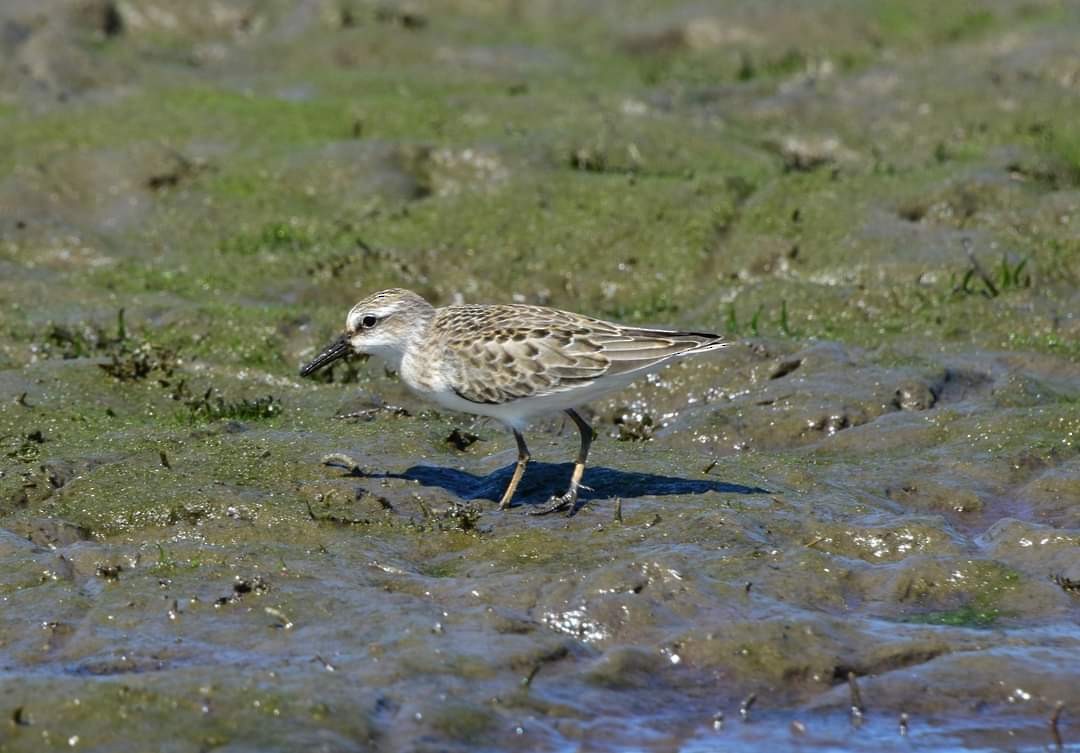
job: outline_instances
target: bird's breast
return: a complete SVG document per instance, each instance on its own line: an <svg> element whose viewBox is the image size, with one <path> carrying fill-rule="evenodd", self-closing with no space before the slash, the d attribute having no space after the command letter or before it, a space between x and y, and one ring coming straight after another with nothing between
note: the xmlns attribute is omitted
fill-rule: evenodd
<svg viewBox="0 0 1080 753"><path fill-rule="evenodd" d="M404 383L411 389L422 396L432 399L435 394L446 391L448 387L441 367L442 359L429 351L426 352L410 352L405 355L400 364L399 375Z"/></svg>

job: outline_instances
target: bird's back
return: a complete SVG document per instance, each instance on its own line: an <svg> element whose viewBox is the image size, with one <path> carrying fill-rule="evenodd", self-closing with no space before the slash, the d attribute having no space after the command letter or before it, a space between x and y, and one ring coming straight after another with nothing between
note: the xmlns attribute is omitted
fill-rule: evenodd
<svg viewBox="0 0 1080 753"><path fill-rule="evenodd" d="M630 327L565 311L538 306L508 304L504 305L463 305L438 308L425 341L424 359L440 370L443 380L457 396L470 403L495 405L571 391L584 393L604 392L622 385L636 377L677 357L711 351L729 344L721 335Z"/></svg>

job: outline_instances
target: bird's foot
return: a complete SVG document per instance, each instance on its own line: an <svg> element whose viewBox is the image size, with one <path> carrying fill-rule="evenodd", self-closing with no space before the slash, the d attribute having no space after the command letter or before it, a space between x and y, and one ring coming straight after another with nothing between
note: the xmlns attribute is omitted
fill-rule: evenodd
<svg viewBox="0 0 1080 753"><path fill-rule="evenodd" d="M554 496L543 506L529 511L529 515L537 516L550 514L556 512L569 508L572 510L577 500L577 490L571 490L562 495Z"/></svg>

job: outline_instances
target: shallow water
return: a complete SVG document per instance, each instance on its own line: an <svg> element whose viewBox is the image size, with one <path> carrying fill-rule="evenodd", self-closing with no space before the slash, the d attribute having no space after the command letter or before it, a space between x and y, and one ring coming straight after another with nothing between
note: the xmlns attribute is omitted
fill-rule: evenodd
<svg viewBox="0 0 1080 753"><path fill-rule="evenodd" d="M0 369L0 750L909 750L1080 750L1080 127L1080 13L1063 2L848 2L439 4L90 2L10 2L0 12ZM726 352L670 368L586 409L598 433L577 514L540 518L524 514L566 483L577 441L573 424L553 416L528 432L533 462L508 513L494 506L512 471L514 441L501 426L418 404L377 362L341 364L319 380L299 380L295 370L334 334L355 298L389 285L411 287L436 302L517 300L555 305L623 321L725 331L740 341Z"/></svg>

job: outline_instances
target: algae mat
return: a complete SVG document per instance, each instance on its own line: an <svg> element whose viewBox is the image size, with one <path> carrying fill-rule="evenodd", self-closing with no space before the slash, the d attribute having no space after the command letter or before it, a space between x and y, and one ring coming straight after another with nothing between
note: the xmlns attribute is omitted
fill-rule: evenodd
<svg viewBox="0 0 1080 753"><path fill-rule="evenodd" d="M1080 9L1059 0L963 2L475 2L14 0L0 17L0 750L540 750L1029 750L1080 745L1080 52ZM512 511L494 509L516 453L503 427L418 404L377 362L340 364L319 381L300 381L296 367L340 328L347 307L368 291L409 286L437 303L525 300L629 322L724 331L740 342L720 356L671 368L586 410L599 432L576 516L533 519L524 513L564 485L577 441L574 427L555 417L529 433L535 458ZM356 463L321 465L334 452Z"/></svg>

